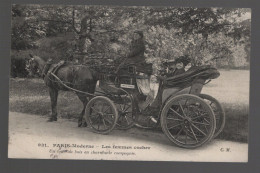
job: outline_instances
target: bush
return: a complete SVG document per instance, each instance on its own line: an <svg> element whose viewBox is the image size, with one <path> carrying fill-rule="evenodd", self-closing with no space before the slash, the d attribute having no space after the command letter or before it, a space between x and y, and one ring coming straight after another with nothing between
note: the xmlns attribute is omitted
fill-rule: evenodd
<svg viewBox="0 0 260 173"><path fill-rule="evenodd" d="M23 59L13 59L15 58L11 59L11 77L27 77L29 73L28 72L26 69L26 61Z"/></svg>

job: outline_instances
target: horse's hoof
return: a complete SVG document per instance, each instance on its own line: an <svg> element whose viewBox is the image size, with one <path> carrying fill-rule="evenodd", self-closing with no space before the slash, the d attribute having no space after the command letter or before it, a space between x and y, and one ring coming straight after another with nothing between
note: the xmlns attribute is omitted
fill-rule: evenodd
<svg viewBox="0 0 260 173"><path fill-rule="evenodd" d="M80 122L79 124L78 122L78 127L87 127L87 123L85 121L84 123Z"/></svg>
<svg viewBox="0 0 260 173"><path fill-rule="evenodd" d="M85 122L80 126L83 127L87 127L87 123Z"/></svg>
<svg viewBox="0 0 260 173"><path fill-rule="evenodd" d="M55 117L51 117L46 121L49 122L57 121L57 118Z"/></svg>

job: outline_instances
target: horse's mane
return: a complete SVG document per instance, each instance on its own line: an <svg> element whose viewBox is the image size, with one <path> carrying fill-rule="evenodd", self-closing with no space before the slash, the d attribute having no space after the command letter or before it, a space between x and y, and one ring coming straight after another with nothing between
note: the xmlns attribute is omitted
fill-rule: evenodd
<svg viewBox="0 0 260 173"><path fill-rule="evenodd" d="M43 59L38 56L34 56L33 58L39 63L42 65L44 65L46 63Z"/></svg>

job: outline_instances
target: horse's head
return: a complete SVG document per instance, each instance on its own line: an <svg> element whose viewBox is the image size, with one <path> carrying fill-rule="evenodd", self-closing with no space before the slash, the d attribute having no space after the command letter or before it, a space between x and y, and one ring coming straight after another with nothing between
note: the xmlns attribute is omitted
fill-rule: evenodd
<svg viewBox="0 0 260 173"><path fill-rule="evenodd" d="M31 54L29 54L30 58L28 59L26 64L26 68L29 73L29 76L33 76L37 75L37 77L40 73L40 67L39 60L38 62L39 57Z"/></svg>

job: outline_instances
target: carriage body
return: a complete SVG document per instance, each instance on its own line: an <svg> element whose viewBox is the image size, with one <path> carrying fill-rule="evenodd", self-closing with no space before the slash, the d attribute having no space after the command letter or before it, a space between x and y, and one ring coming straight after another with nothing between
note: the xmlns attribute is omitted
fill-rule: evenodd
<svg viewBox="0 0 260 173"><path fill-rule="evenodd" d="M170 79L164 82L160 81L157 95L152 104L141 114L149 114L150 112L146 110L156 110L152 113L157 115L156 122L152 122L152 128L161 125L162 130L171 141L178 146L186 148L195 148L202 145L218 135L223 128L223 122L221 122L221 127L217 133L215 132L217 128L215 113L212 107L207 103L205 99L212 101L211 96L205 97L201 92L206 80L215 78L219 76L218 70L205 67L204 70L200 70L196 69ZM99 85L104 95L93 99L106 100L111 109L110 114L114 114L110 119L103 120L103 123L107 130L100 130L96 128L94 131L98 133L107 134L115 127L122 129L128 129L135 125L139 127L149 128L149 125L140 125L136 114L140 114L138 111L138 104L132 95L139 92L137 87L135 66L128 66L119 70L117 74L112 75L108 79L99 81ZM214 103L216 103L222 114L224 111L218 101L213 99ZM92 106L87 106L86 114L91 114L90 107ZM211 69L210 74L208 70L205 74L205 69ZM147 120L146 124L149 124L151 120ZM105 125L110 122L111 126ZM204 118L197 118L201 116ZM87 121L91 124L90 120ZM146 117L151 117L146 115ZM223 115L221 115L223 120Z"/></svg>

